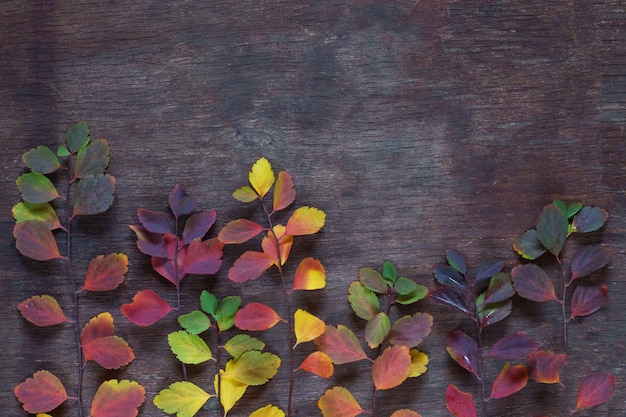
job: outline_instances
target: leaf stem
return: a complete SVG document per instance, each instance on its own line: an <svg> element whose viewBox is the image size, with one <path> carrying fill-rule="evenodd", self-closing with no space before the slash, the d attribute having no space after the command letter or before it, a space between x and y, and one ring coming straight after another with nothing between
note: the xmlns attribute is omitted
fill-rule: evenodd
<svg viewBox="0 0 626 417"><path fill-rule="evenodd" d="M484 372L483 342L482 339L482 324L478 312L478 308L476 304L475 285L476 281L470 282L473 308L473 320L476 326L477 339L478 345L478 373L481 386L481 392L482 396L481 400L484 417L488 417L487 410L487 400L485 383Z"/></svg>
<svg viewBox="0 0 626 417"><path fill-rule="evenodd" d="M563 345L564 353L568 356L568 328L567 330L568 320L566 308L566 297L568 286L568 281L566 278L566 272L564 265L558 257L557 258L561 267L562 300L561 302L563 326ZM567 360L563 367L563 378L565 390L565 403L568 410L568 415L571 415L571 410L569 406L569 392L568 375L568 371Z"/></svg>
<svg viewBox="0 0 626 417"><path fill-rule="evenodd" d="M179 217L175 214L175 251L173 263L174 263L174 273L176 281L177 309L180 316L181 312L181 291L180 284L181 278L179 275L178 263L179 249L178 239L179 225ZM188 379L186 365L181 362L183 378L185 381Z"/></svg>
<svg viewBox="0 0 626 417"><path fill-rule="evenodd" d="M220 397L221 393L221 367L220 363L221 359L221 351L220 330L218 324L216 320L215 326L216 332L216 346L217 346L215 359L216 365L216 377L217 381L216 388L216 395L218 402L218 406L220 410L220 416L224 417L224 410L222 406Z"/></svg>

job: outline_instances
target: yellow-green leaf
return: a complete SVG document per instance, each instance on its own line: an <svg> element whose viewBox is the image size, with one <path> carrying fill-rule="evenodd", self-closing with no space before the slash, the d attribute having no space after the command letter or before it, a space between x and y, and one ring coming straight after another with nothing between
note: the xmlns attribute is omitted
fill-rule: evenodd
<svg viewBox="0 0 626 417"><path fill-rule="evenodd" d="M301 343L312 341L324 333L326 327L324 321L310 313L302 309L298 309L294 315L294 329L296 337L296 346Z"/></svg>
<svg viewBox="0 0 626 417"><path fill-rule="evenodd" d="M285 412L279 408L270 404L257 410L252 413L249 417L285 417Z"/></svg>
<svg viewBox="0 0 626 417"><path fill-rule="evenodd" d="M411 360L410 371L408 377L417 377L421 375L426 372L429 360L428 355L416 349L410 349Z"/></svg>
<svg viewBox="0 0 626 417"><path fill-rule="evenodd" d="M225 415L226 416L244 394L248 386L222 373L220 377L220 383L219 396ZM214 380L214 384L217 392L217 373Z"/></svg>
<svg viewBox="0 0 626 417"><path fill-rule="evenodd" d="M35 204L26 202L22 202L15 205L12 210L13 216L17 223L28 220L44 222L50 230L54 230L62 227L62 226L56 213L52 206L48 203L41 203Z"/></svg>
<svg viewBox="0 0 626 417"><path fill-rule="evenodd" d="M172 351L180 361L186 364L198 364L212 359L212 354L209 348L202 338L197 335L188 333L187 331L182 330L168 334L168 342Z"/></svg>
<svg viewBox="0 0 626 417"><path fill-rule="evenodd" d="M224 376L229 377L243 384L250 386L263 385L276 374L281 362L281 358L272 353L256 351L253 350L245 352L237 358L231 359L226 364Z"/></svg>
<svg viewBox="0 0 626 417"><path fill-rule="evenodd" d="M232 195L236 200L246 203L252 202L258 198L258 196L254 190L249 186L244 186L234 191Z"/></svg>
<svg viewBox="0 0 626 417"><path fill-rule="evenodd" d="M206 392L201 388L190 382L185 381L181 382L176 382L172 384L168 388L161 391L154 397L153 404L168 414L176 413L177 417L192 417L201 409L208 399L213 396Z"/></svg>
<svg viewBox="0 0 626 417"><path fill-rule="evenodd" d="M383 312L381 312L375 315L368 322L365 329L365 338L370 348L374 349L380 345L384 341L390 330L391 325L390 320L387 314Z"/></svg>
<svg viewBox="0 0 626 417"><path fill-rule="evenodd" d="M265 196L275 182L275 176L270 163L266 158L261 158L255 162L249 174L249 181L252 187L261 198Z"/></svg>
<svg viewBox="0 0 626 417"><path fill-rule="evenodd" d="M324 225L326 216L325 212L314 207L304 206L295 210L289 219L286 226L285 234L293 236L302 235L307 235L317 233Z"/></svg>
<svg viewBox="0 0 626 417"><path fill-rule="evenodd" d="M293 290L315 290L324 288L326 285L326 276L324 268L320 261L310 257L307 257L301 261L296 271L294 279Z"/></svg>
<svg viewBox="0 0 626 417"><path fill-rule="evenodd" d="M227 341L223 348L231 355L236 358L240 356L247 351L254 350L260 351L264 349L265 345L262 341L258 339L245 334L237 334Z"/></svg>

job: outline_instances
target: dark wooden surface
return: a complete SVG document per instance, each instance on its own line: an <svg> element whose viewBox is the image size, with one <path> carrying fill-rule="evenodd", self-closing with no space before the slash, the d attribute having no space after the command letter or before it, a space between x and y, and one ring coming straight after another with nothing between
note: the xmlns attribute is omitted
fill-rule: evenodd
<svg viewBox="0 0 626 417"><path fill-rule="evenodd" d="M324 262L328 276L327 290L292 298L333 324L344 323L359 328L347 305L347 287L361 265L379 268L384 260L393 260L403 274L432 287L431 269L449 247L461 251L474 266L487 257L503 258L509 268L519 261L510 248L514 238L534 225L543 205L557 198L605 207L612 215L603 232L594 236L615 251L610 265L601 275L610 289L610 304L602 311L571 326L570 386L588 371L615 373L616 391L610 403L580 416L626 416L624 356L626 333L625 248L626 10L622 1L459 0L353 1L32 1L15 0L0 4L0 166L2 170L0 212L0 329L1 415L24 416L11 390L39 368L58 373L73 394L76 355L69 326L42 333L21 318L15 305L29 296L47 292L67 303L71 300L68 272L60 262L40 263L21 258L13 246L11 208L20 199L13 180L22 172L21 153L39 144L55 146L74 122L88 120L94 137L107 137L113 150L109 172L119 178L115 206L104 215L75 222L74 272L82 274L93 255L121 250L129 255L130 268L125 285L114 293L81 297L81 321L107 308L113 312L119 334L127 338L137 353L137 361L118 372L105 373L88 365L84 395L89 399L103 376L139 380L149 393L140 416L164 415L152 404L152 396L180 377L180 369L168 349L165 334L176 328L173 314L154 328L138 329L121 316L118 309L137 290L150 286L174 302L174 291L151 271L148 259L137 251L129 224L136 223L136 208L166 209L166 195L176 182L201 197L201 208L218 210L218 226L246 213L229 193L246 182L249 166L262 155L295 178L299 205L313 205L328 212L324 233L297 241L292 257L313 254ZM427 416L446 416L443 391L450 382L478 394L478 386L444 353L445 334L454 327L467 325L460 317L424 301L417 308L435 314L434 332L421 346L431 357L428 373L380 396L378 416L387 416L397 407L409 407ZM191 276L184 281L183 310L194 309L201 289L275 303L276 277L268 275L246 286L232 286L225 272L242 248L228 247L223 269L215 278ZM518 300L512 317L488 332L486 344L514 328L528 331L545 346L560 350L557 309ZM314 400L333 384L349 386L366 409L370 400L367 378L353 376L365 368L342 366L334 383L302 374L296 384L297 417L320 415ZM532 385L521 394L489 404L491 416L564 415L562 388ZM251 389L231 414L241 416L269 402L285 406L287 373L286 368L266 387ZM277 330L264 335L271 350L284 353L284 336ZM209 368L199 367L190 377L201 385L210 386ZM71 403L54 412L54 416L76 416Z"/></svg>

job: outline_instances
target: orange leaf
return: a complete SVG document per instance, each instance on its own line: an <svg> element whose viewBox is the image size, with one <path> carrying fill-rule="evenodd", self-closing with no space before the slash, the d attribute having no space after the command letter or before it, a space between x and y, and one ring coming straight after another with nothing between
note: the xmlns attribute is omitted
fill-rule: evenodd
<svg viewBox="0 0 626 417"><path fill-rule="evenodd" d="M254 251L246 251L237 259L229 270L228 277L231 281L240 283L255 279L257 278L270 267L274 264L274 258L266 253Z"/></svg>
<svg viewBox="0 0 626 417"><path fill-rule="evenodd" d="M411 410L403 409L402 410L398 410L393 413L390 417L422 417L421 415Z"/></svg>
<svg viewBox="0 0 626 417"><path fill-rule="evenodd" d="M302 309L298 309L294 314L294 330L296 337L296 346L301 343L312 341L324 333L326 327L324 321L312 314Z"/></svg>
<svg viewBox="0 0 626 417"><path fill-rule="evenodd" d="M282 320L275 310L264 304L257 302L252 302L247 305L236 313L234 320L235 326L243 330L260 331L269 329Z"/></svg>
<svg viewBox="0 0 626 417"><path fill-rule="evenodd" d="M317 232L324 226L326 215L323 211L313 207L303 206L295 210L287 222L285 233L292 236L313 234Z"/></svg>
<svg viewBox="0 0 626 417"><path fill-rule="evenodd" d="M405 381L409 374L411 369L411 356L409 352L409 348L405 346L396 345L386 348L380 356L376 358L372 366L372 379L377 390L384 390L393 388L401 384Z"/></svg>
<svg viewBox="0 0 626 417"><path fill-rule="evenodd" d="M153 324L157 321L164 317L174 309L165 300L152 290L143 290L134 295L132 303L123 304L121 307L122 314L135 324L139 326L148 326Z"/></svg>
<svg viewBox="0 0 626 417"><path fill-rule="evenodd" d="M134 353L124 339L113 335L114 330L113 318L109 312L104 312L93 318L83 327L80 337L85 362L93 360L106 369L117 369L131 362L134 358Z"/></svg>
<svg viewBox="0 0 626 417"><path fill-rule="evenodd" d="M329 356L322 352L316 351L307 356L300 366L299 369L312 373L320 377L325 378L329 378L333 375L334 371L334 366Z"/></svg>
<svg viewBox="0 0 626 417"><path fill-rule="evenodd" d="M102 383L96 392L92 401L90 417L134 417L138 415L138 409L143 403L145 399L145 388L136 382L127 380L120 381L113 379Z"/></svg>
<svg viewBox="0 0 626 417"><path fill-rule="evenodd" d="M38 326L42 327L54 325L62 323L67 320L58 303L55 298L49 295L42 295L40 296L34 296L22 302L18 305L18 308L23 317L30 322Z"/></svg>
<svg viewBox="0 0 626 417"><path fill-rule="evenodd" d="M259 233L265 229L257 223L247 219L237 219L239 220L234 220L226 224L220 231L218 235L218 239L225 244L237 244L246 242L259 234Z"/></svg>
<svg viewBox="0 0 626 417"><path fill-rule="evenodd" d="M567 354L555 354L550 351L539 350L530 355L527 361L529 377L537 382L549 384L561 382L559 373L561 368L565 365L567 358Z"/></svg>
<svg viewBox="0 0 626 417"><path fill-rule="evenodd" d="M314 341L319 350L327 354L331 359L334 364L341 364L353 362L367 358L355 334L347 327L343 325L339 325L335 327L331 325L327 325L324 333Z"/></svg>
<svg viewBox="0 0 626 417"><path fill-rule="evenodd" d="M84 289L91 291L109 291L115 289L123 282L128 269L128 259L126 255L122 253L113 253L106 256L100 255L90 261L85 280Z"/></svg>
<svg viewBox="0 0 626 417"><path fill-rule="evenodd" d="M295 274L293 288L295 290L312 290L321 289L326 286L326 277L324 267L320 261L310 257L309 257L302 260L297 269Z"/></svg>
<svg viewBox="0 0 626 417"><path fill-rule="evenodd" d="M293 242L293 236L285 235L285 226L279 224L279 225L274 226L273 230L268 232L266 236L263 238L262 243L263 252L271 256L275 260L274 264L278 266L279 264L284 265L287 261ZM279 255L277 249L277 240L280 253L280 263L279 260Z"/></svg>
<svg viewBox="0 0 626 417"><path fill-rule="evenodd" d="M509 363L506 363L494 381L492 387L491 394L491 398L497 399L506 397L519 391L526 386L528 379L528 374L525 366L521 364L513 366Z"/></svg>
<svg viewBox="0 0 626 417"><path fill-rule="evenodd" d="M112 336L114 335L114 324L112 315L108 312L104 312L93 318L82 328L80 336L81 345L86 345L98 338Z"/></svg>
<svg viewBox="0 0 626 417"><path fill-rule="evenodd" d="M354 417L365 411L361 408L359 404L349 391L342 387L338 386L328 390L322 395L318 401L318 408L321 410L323 417Z"/></svg>
<svg viewBox="0 0 626 417"><path fill-rule="evenodd" d="M273 211L275 212L284 209L294 202L296 197L296 192L293 181L289 173L285 171L280 171L274 188L273 201Z"/></svg>
<svg viewBox="0 0 626 417"><path fill-rule="evenodd" d="M51 372L42 370L34 373L32 378L28 378L14 388L14 393L18 399L23 405L24 410L32 414L42 413L46 413L56 408L69 398L63 385L59 379Z"/></svg>

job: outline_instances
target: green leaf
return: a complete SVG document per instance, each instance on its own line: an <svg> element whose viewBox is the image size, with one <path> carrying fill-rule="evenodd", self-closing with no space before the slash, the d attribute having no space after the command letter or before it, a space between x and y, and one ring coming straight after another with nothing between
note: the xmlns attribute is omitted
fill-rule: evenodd
<svg viewBox="0 0 626 417"><path fill-rule="evenodd" d="M380 306L379 301L374 292L367 288L360 282L354 280L349 287L349 294L348 299L353 310L360 318L367 320L372 319L380 310Z"/></svg>
<svg viewBox="0 0 626 417"><path fill-rule="evenodd" d="M265 344L260 340L245 334L238 334L229 339L228 341L224 346L224 348L229 354L235 358L239 357L244 353L252 350L261 351L265 348Z"/></svg>
<svg viewBox="0 0 626 417"><path fill-rule="evenodd" d="M569 219L570 219L580 211L583 206L581 202L576 202L570 204L567 209L566 215L569 221Z"/></svg>
<svg viewBox="0 0 626 417"><path fill-rule="evenodd" d="M16 184L24 201L31 203L46 203L60 197L53 183L44 175L38 172L31 172L22 175L16 179Z"/></svg>
<svg viewBox="0 0 626 417"><path fill-rule="evenodd" d="M383 279L393 285L396 281L398 277L397 272L397 270L394 264L390 261L385 261L383 265L382 273Z"/></svg>
<svg viewBox="0 0 626 417"><path fill-rule="evenodd" d="M178 317L178 321L181 326L188 332L192 334L199 334L205 331L210 328L211 323L209 318L202 311L196 310Z"/></svg>
<svg viewBox="0 0 626 417"><path fill-rule="evenodd" d="M87 146L79 150L76 159L74 174L75 178L83 178L89 175L94 176L104 173L109 163L109 147L108 142L104 139L99 139L92 142Z"/></svg>
<svg viewBox="0 0 626 417"><path fill-rule="evenodd" d="M428 289L426 286L417 284L414 290L407 294L400 295L396 298L396 302L403 305L408 305L416 302L424 298L428 295Z"/></svg>
<svg viewBox="0 0 626 417"><path fill-rule="evenodd" d="M234 324L234 318L236 314L239 309L241 302L241 298L238 296L230 296L223 298L217 310L216 314L213 315L221 332L230 329Z"/></svg>
<svg viewBox="0 0 626 417"><path fill-rule="evenodd" d="M24 154L23 153L22 160L25 165L33 171L45 174L51 173L62 167L56 155L48 147L42 146L38 146L38 147L30 150Z"/></svg>
<svg viewBox="0 0 626 417"><path fill-rule="evenodd" d="M411 293L417 288L417 284L412 280L404 277L399 277L394 285L394 288L397 293L401 295L406 295Z"/></svg>
<svg viewBox="0 0 626 417"><path fill-rule="evenodd" d="M568 234L569 228L569 224L565 215L557 206L549 205L544 208L537 225L537 237L544 247L557 258L562 249Z"/></svg>
<svg viewBox="0 0 626 417"><path fill-rule="evenodd" d="M370 267L364 267L359 269L359 281L367 288L374 292L383 294L387 292L387 283L383 280L382 276L379 272L374 269Z"/></svg>
<svg viewBox="0 0 626 417"><path fill-rule="evenodd" d="M107 174L105 175L100 174L96 176L86 176L77 183L74 195L73 210L73 216L80 215L91 215L101 213L105 211L112 205L116 182L115 177Z"/></svg>
<svg viewBox="0 0 626 417"><path fill-rule="evenodd" d="M565 216L567 215L567 207L566 203L561 200L556 199L551 203L555 206L558 207Z"/></svg>
<svg viewBox="0 0 626 417"><path fill-rule="evenodd" d="M205 312L209 314L214 315L217 310L218 302L215 296L209 292L205 290L203 290L200 297L201 305L201 309Z"/></svg>
<svg viewBox="0 0 626 417"><path fill-rule="evenodd" d="M168 334L168 342L172 351L182 363L189 364L198 364L212 359L212 354L205 341L195 334L191 334L182 330Z"/></svg>
<svg viewBox="0 0 626 417"><path fill-rule="evenodd" d="M62 227L62 226L56 213L52 206L48 203L41 203L35 204L26 202L22 202L15 205L12 210L13 216L17 223L18 223L28 220L43 222L51 231Z"/></svg>
<svg viewBox="0 0 626 417"><path fill-rule="evenodd" d="M71 155L71 154L67 148L66 146L60 145L57 149L57 156L60 157L65 157Z"/></svg>
<svg viewBox="0 0 626 417"><path fill-rule="evenodd" d="M86 122L82 121L73 126L66 134L66 141L68 148L71 153L75 153L85 146L89 141L89 128Z"/></svg>
<svg viewBox="0 0 626 417"><path fill-rule="evenodd" d="M529 260L533 260L544 254L546 250L541 243L537 236L537 232L534 228L526 232L514 242L513 249L520 255L524 258Z"/></svg>
<svg viewBox="0 0 626 417"><path fill-rule="evenodd" d="M365 329L365 339L371 349L375 349L384 341L390 330L391 326L389 316L383 312L377 314L370 320L368 322Z"/></svg>
<svg viewBox="0 0 626 417"><path fill-rule="evenodd" d="M191 382L184 381L182 382L176 382L172 384L168 388L161 391L155 396L153 401L155 406L169 414L177 413L177 417L193 417L204 405L212 396Z"/></svg>
<svg viewBox="0 0 626 417"><path fill-rule="evenodd" d="M252 350L243 353L240 357L229 360L226 364L224 375L233 379L243 384L250 386L255 386L264 384L276 374L280 366L281 360L278 356L272 353Z"/></svg>

